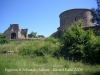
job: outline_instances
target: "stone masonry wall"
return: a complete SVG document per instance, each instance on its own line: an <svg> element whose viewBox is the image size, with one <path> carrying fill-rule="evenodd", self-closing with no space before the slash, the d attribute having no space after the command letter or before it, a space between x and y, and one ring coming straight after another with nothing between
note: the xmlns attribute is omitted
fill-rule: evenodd
<svg viewBox="0 0 100 75"><path fill-rule="evenodd" d="M19 26L18 24L10 24L10 27L6 30L5 31L3 34L5 37L10 39L11 37L11 33L15 33L16 34L16 38L20 37L18 36L20 31Z"/></svg>
<svg viewBox="0 0 100 75"><path fill-rule="evenodd" d="M56 29L58 29L59 30L55 32L50 36L58 37L56 38L61 38L65 30L69 27L74 23L80 20L84 21L83 22L82 28L85 30L92 29L94 33L96 36L100 36L100 26L95 26L92 21L93 21L93 12L91 10L87 9L70 9L72 10L68 10L63 12L59 15L60 19L60 27Z"/></svg>
<svg viewBox="0 0 100 75"><path fill-rule="evenodd" d="M21 29L21 34L24 35L25 38L28 38L28 29Z"/></svg>
<svg viewBox="0 0 100 75"><path fill-rule="evenodd" d="M61 13L59 17L60 17L60 28L59 26L58 31L63 31L69 27L74 23L77 21L82 20L83 22L83 26L82 24L83 27L94 26L94 24L92 22L93 17L92 12L88 9L70 9L72 10L68 10L66 11Z"/></svg>
<svg viewBox="0 0 100 75"><path fill-rule="evenodd" d="M23 29L20 31L19 24L10 24L10 27L7 30L4 31L3 35L4 35L6 38L8 38L8 39L20 39L20 38L28 38L28 29ZM26 37L22 37L22 34ZM23 33L21 34L21 33ZM22 31L22 32L21 31Z"/></svg>

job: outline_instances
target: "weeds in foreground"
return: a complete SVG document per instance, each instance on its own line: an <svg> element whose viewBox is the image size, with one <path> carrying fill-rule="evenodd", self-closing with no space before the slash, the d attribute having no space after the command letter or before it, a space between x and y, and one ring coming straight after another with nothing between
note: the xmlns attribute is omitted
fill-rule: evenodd
<svg viewBox="0 0 100 75"><path fill-rule="evenodd" d="M49 55L42 56L38 56L34 58L30 58L29 56L25 56L24 58L21 56L17 54L7 54L9 55L5 54L0 54L0 75L12 75L10 74L15 75L34 75L32 74L37 75L48 75L46 74L51 75L99 75L100 73L100 65L96 65L84 64L81 62L74 62L65 60L62 58L59 59L59 60Z"/></svg>

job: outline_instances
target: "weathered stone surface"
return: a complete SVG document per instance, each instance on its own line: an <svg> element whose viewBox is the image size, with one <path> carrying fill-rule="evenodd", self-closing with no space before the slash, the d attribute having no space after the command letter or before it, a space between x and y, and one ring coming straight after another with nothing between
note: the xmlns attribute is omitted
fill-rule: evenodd
<svg viewBox="0 0 100 75"><path fill-rule="evenodd" d="M21 29L21 34L24 35L25 38L28 38L28 29Z"/></svg>
<svg viewBox="0 0 100 75"><path fill-rule="evenodd" d="M94 32L96 36L100 35L100 26L95 26L92 21L93 21L93 12L91 10L87 9L70 9L72 10L68 10L63 12L59 15L60 19L60 27L56 29L58 30L50 36L58 37L59 38L60 37L61 38L63 34L64 31L71 26L73 25L71 24L73 24L77 21L82 20L83 22L83 26L82 24L83 29L88 30L88 29L92 29Z"/></svg>
<svg viewBox="0 0 100 75"><path fill-rule="evenodd" d="M100 26L92 26L90 27L85 27L82 29L87 30L92 29L95 35L96 36L100 36Z"/></svg>
<svg viewBox="0 0 100 75"><path fill-rule="evenodd" d="M88 9L70 9L72 10L68 10L66 11L61 13L59 17L60 17L60 28L59 26L58 31L63 31L67 29L69 27L74 23L77 21L82 20L83 22L82 28L83 27L95 26L94 25L92 22L93 17L92 13L93 12Z"/></svg>
<svg viewBox="0 0 100 75"><path fill-rule="evenodd" d="M28 38L28 29L22 29L20 32L19 25L20 24L10 24L10 27L6 30L5 30L3 34L6 38L11 39L17 39L24 38Z"/></svg>

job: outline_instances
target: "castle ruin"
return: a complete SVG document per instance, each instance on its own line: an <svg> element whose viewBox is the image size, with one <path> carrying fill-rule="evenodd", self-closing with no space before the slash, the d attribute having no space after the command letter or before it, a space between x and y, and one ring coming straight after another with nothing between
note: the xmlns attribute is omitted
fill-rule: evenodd
<svg viewBox="0 0 100 75"><path fill-rule="evenodd" d="M64 31L76 22L80 20L84 21L83 22L82 27L84 28L82 29L89 30L87 29L92 29L96 35L100 35L100 26L95 26L93 23L93 12L91 10L87 9L70 9L72 10L68 10L63 12L59 15L60 19L60 27L58 27L56 32L52 34L52 36L57 37L62 37ZM28 29L21 29L21 30L20 32L19 25L17 24L10 24L10 26L3 34L6 38L11 39L15 39L28 38Z"/></svg>
<svg viewBox="0 0 100 75"><path fill-rule="evenodd" d="M90 28L94 30L96 29L94 28L99 29L96 27L95 26L93 23L93 12L91 10L87 9L70 9L72 10L68 10L63 12L59 15L60 19L60 26L61 27L57 28L57 32L53 33L52 36L58 37L62 37L63 32L72 25L76 22L80 20L82 20L83 23L82 26L84 29L89 29ZM100 28L100 27L99 26L99 28ZM95 31L95 33L96 33L96 32Z"/></svg>
<svg viewBox="0 0 100 75"><path fill-rule="evenodd" d="M5 30L3 34L6 38L11 39L15 39L28 38L28 29L21 29L21 30L20 32L19 24L10 24L10 27L6 30Z"/></svg>

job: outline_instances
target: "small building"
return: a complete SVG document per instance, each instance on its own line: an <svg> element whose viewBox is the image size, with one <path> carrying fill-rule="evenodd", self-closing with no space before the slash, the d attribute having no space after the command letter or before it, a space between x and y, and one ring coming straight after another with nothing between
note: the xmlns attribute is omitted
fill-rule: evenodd
<svg viewBox="0 0 100 75"><path fill-rule="evenodd" d="M11 39L15 39L28 38L28 29L21 29L20 31L19 24L10 24L10 27L6 30L5 30L3 34L6 38Z"/></svg>

